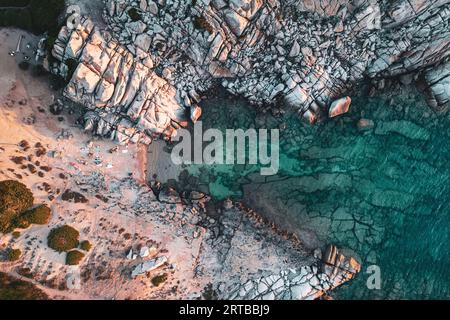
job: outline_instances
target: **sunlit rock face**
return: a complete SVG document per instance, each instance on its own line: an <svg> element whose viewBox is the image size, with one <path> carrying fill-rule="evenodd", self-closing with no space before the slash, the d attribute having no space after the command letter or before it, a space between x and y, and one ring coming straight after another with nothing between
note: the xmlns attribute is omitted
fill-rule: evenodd
<svg viewBox="0 0 450 320"><path fill-rule="evenodd" d="M67 97L74 101L88 106L92 111L85 115L85 129L95 129L96 133L104 136L108 135L123 143L128 141L149 143L154 135L163 134L171 136L174 128L189 120L188 106L182 104L174 87L149 68L150 58L146 57L147 61L139 61L125 48L106 34L98 31L87 18L74 30L63 28L56 42L53 55L62 61L76 61L77 66L64 92ZM67 66L62 63L59 71L63 74L67 73ZM65 48L63 52L58 48Z"/></svg>
<svg viewBox="0 0 450 320"><path fill-rule="evenodd" d="M253 104L270 105L280 100L297 110L300 116L312 122L327 112L334 101L351 94L364 80L382 81L391 77L411 77L411 81L420 80L427 85L430 95L430 104L438 110L445 110L449 103L449 90L450 68L448 62L450 39L450 1L404 0L391 1L373 0L348 1L344 0L299 1L279 0L213 0L181 1L173 0L145 1L105 0L104 17L114 40L87 24L73 34L64 29L54 51L61 62L73 57L83 65L76 71L66 92L68 97L90 105L103 120L108 116L123 127L138 131L140 137L154 133L170 136L177 127L186 123L191 107L195 108L203 93L207 92L218 81L231 93L246 97ZM145 102L151 93L162 102L163 107L148 106Z"/></svg>
<svg viewBox="0 0 450 320"><path fill-rule="evenodd" d="M333 245L329 245L322 256L322 251L316 251L318 263L295 270L282 271L278 274L273 274L266 276L260 276L241 284L233 284L224 298L231 299L260 300L288 299L291 300L312 300L320 298L328 291L337 287L354 278L357 273L360 272L361 266L354 258L345 256Z"/></svg>

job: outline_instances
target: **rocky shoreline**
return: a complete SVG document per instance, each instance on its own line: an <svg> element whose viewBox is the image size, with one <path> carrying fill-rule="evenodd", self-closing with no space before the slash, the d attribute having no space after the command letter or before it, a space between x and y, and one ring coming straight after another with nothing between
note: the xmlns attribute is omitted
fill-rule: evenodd
<svg viewBox="0 0 450 320"><path fill-rule="evenodd" d="M53 211L49 225L34 225L0 237L0 257L9 248L21 249L21 256L16 262L0 262L0 271L40 288L52 299L210 299L214 298L295 299L313 299L329 294L331 289L351 279L360 268L355 259L344 256L332 246L312 252L303 248L302 244L283 234L276 232L254 214L232 202L226 202L219 206L212 205L207 196L197 192L181 195L169 188L162 188L155 183L151 188L145 184L145 169L138 145L119 146L114 142L103 139L96 139L74 127L79 111L78 106L66 103L55 116L55 91L51 91L45 78L36 78L19 68L11 56L0 63L0 81L4 84L0 89L0 125L8 135L1 135L0 162L0 180L18 180L32 190L37 203L44 203ZM59 253L47 247L47 237L51 229L68 224L79 231L82 238L89 240L92 246L78 266L66 266L65 253ZM0 36L6 44L14 41L22 32L9 29L0 31ZM1 54L7 54L9 45L0 45Z"/></svg>
<svg viewBox="0 0 450 320"><path fill-rule="evenodd" d="M300 117L312 122L326 114L333 117L347 111L350 101L349 96L363 83L369 81L382 89L386 79L397 78L409 83L420 82L428 92L430 105L438 111L446 111L450 98L446 89L450 80L448 62L450 5L448 1L400 0L392 2L384 1L359 1L355 3L339 0L314 2L237 0L223 1L140 1L106 0L103 15L107 29L97 27L91 20L74 11L76 26L71 22L61 30L52 53L61 63L53 70L71 80L64 94L69 98L85 105L91 110L85 115L85 128L123 142L131 141L149 143L160 134L169 139L179 127L198 120L202 113L197 104L214 83L219 82L231 93L243 96L254 104L271 108L279 102L297 111Z"/></svg>
<svg viewBox="0 0 450 320"><path fill-rule="evenodd" d="M334 293L335 297L349 299L413 299L426 296L435 298L446 297L449 288L441 280L445 274L446 256L440 245L448 228L445 222L449 212L444 204L448 198L448 145L445 140L449 116L433 113L422 96L413 89L394 82L383 92L356 97L349 113L337 120L331 119L312 126L297 121L294 114L286 114L282 117L258 114L245 100L236 101L228 96L215 94L202 104L204 128L280 128L280 170L277 176L264 179L258 174L259 166L186 166L179 182L188 189L196 186L220 199L231 197L242 200L250 207L282 228L296 234L305 246L312 250L326 243L336 243L343 248L351 248L363 266L379 265L384 275L382 290L369 290L366 285L367 276L362 275ZM428 255L433 255L433 268L429 267ZM149 166L149 177L156 171ZM221 114L226 106L228 114ZM396 252L402 247L401 256Z"/></svg>
<svg viewBox="0 0 450 320"><path fill-rule="evenodd" d="M53 298L162 299L198 298L243 299L316 299L353 278L362 268L354 258L345 256L333 245L308 251L297 239L278 232L252 211L228 200L217 207L211 204L208 196L199 192L181 194L154 181L150 187L143 183L143 164L135 162L136 148L130 142L147 145L161 137L170 140L178 129L198 120L202 113L199 103L205 93L218 83L231 93L244 97L262 111L269 109L274 113L284 113L284 106L294 109L300 117L312 123L323 117L335 117L348 111L352 93L367 81L381 89L390 78L397 78L406 83L421 83L428 92L430 105L438 112L446 112L450 100L449 91L450 1L399 0L394 2L380 1L294 1L222 0L185 2L173 0L141 1L106 0L103 15L106 25L100 25L74 7L68 10L70 16L56 39L52 53L57 62L49 65L50 70L69 81L63 92L67 99L88 108L82 118L85 130L118 141L123 149L105 141L88 142L78 133L61 130L57 138L67 141L64 152L74 159L68 164L66 158L45 155L43 161L70 174L71 181L59 181L54 175L55 186L44 188L33 174L23 174L18 167L0 172L2 180L20 177L48 200L57 214L51 224L70 223L77 226L94 244L94 248L78 271L83 287L53 294ZM12 273L27 267L35 281L49 287L64 283L74 271L61 262L61 258L43 246L46 228L42 227L30 231L17 239L7 236L0 238L3 244L19 246L24 250L24 258L15 264L2 265L0 270ZM98 173L99 160L92 157L107 150L123 150L124 163L140 173L139 177L127 177L107 165ZM10 163L10 156L27 155L25 150L15 149L19 142L11 140L12 150L2 149L1 162ZM85 195L86 203L69 203L60 195L69 189ZM167 281L162 287L152 286L147 278L159 275ZM5 113L2 120L11 127L18 125ZM58 152L54 139L47 139L46 147ZM47 133L29 135L30 139L46 138ZM64 110L64 100L55 106ZM15 102L8 101L8 108L15 107ZM394 128L383 128L388 133Z"/></svg>

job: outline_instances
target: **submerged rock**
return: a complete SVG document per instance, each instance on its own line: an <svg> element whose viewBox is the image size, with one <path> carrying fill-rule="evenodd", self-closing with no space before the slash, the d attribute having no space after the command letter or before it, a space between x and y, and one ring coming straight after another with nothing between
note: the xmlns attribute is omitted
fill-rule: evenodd
<svg viewBox="0 0 450 320"><path fill-rule="evenodd" d="M430 134L427 129L419 126L412 122L404 120L394 120L396 121L384 122L380 122L377 126L375 133L381 135L386 135L392 133L396 133L404 136L410 139L417 140L421 140L426 141L430 139Z"/></svg>
<svg viewBox="0 0 450 320"><path fill-rule="evenodd" d="M358 130L363 131L367 131L372 129L376 126L375 125L374 121L370 119L365 119L363 118L358 121L357 126Z"/></svg>

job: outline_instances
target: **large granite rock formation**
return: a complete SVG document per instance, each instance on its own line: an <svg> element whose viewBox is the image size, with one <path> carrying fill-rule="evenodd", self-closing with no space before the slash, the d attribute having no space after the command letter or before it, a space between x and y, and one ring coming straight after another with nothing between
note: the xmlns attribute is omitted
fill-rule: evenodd
<svg viewBox="0 0 450 320"><path fill-rule="evenodd" d="M97 134L114 138L121 142L131 141L136 142L150 143L153 136L160 134L171 136L173 129L186 122L189 116L174 87L165 80L152 71L152 60L147 54L144 61L140 61L125 48L107 34L103 33L93 26L89 19L83 19L74 31L65 26L61 31L53 49L53 56L64 62L59 67L59 72L65 76L71 74L70 81L64 92L67 97L86 106L93 111L86 112L85 119L85 129L94 129ZM71 64L76 64L75 70L70 70Z"/></svg>
<svg viewBox="0 0 450 320"><path fill-rule="evenodd" d="M127 141L129 136L135 141L149 142L154 135L162 133L170 137L179 125L184 125L191 114L194 121L200 113L196 104L212 85L218 81L231 93L245 96L252 104L267 105L282 100L312 123L338 99L346 99L358 85L367 80L382 83L386 78L399 77L421 80L426 84L430 94L430 104L439 111L446 110L450 100L450 66L448 57L450 52L450 0L414 0L322 0L318 1L266 0L153 0L130 1L122 0L105 0L104 16L111 33L100 32L87 19L73 32L64 27L55 46L54 54L62 63L60 71L64 72L69 58L80 62L66 91L67 96L90 107L95 114L87 114L87 128L97 123L97 133L111 133L121 141Z"/></svg>

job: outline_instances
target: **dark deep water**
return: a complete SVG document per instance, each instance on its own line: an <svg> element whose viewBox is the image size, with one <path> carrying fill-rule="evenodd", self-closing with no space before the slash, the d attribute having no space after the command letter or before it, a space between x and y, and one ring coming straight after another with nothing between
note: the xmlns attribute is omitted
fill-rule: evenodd
<svg viewBox="0 0 450 320"><path fill-rule="evenodd" d="M413 299L450 299L450 144L450 121L447 115L436 115L429 109L421 96L408 92L394 97L355 98L349 114L311 126L300 122L296 117L287 115L281 120L259 115L243 101L221 95L204 102L204 128L274 128L286 126L280 133L280 172L269 178L260 177L258 166L228 165L212 166L188 166L187 171L218 200L231 196L241 199L250 206L271 217L279 224L304 236L303 240L312 246L331 242L352 250L362 262L362 270L356 279L332 293L339 299L380 299L390 298ZM381 268L382 290L369 290L366 285L368 266L374 264ZM360 131L356 125L362 117L373 121L374 129Z"/></svg>

